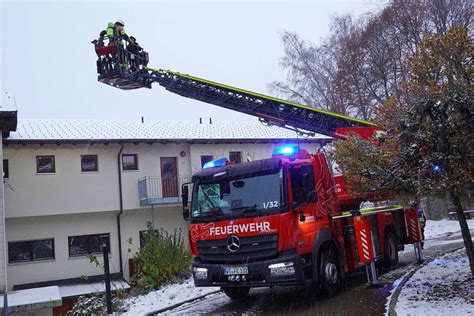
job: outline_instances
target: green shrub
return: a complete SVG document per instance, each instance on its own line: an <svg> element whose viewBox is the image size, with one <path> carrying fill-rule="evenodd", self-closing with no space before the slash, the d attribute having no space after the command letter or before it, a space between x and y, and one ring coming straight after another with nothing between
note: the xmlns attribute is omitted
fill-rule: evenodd
<svg viewBox="0 0 474 316"><path fill-rule="evenodd" d="M67 312L67 316L73 316L96 315L106 315L106 299L105 294L98 293L96 294L84 295L80 296L75 304L71 310ZM123 312L122 300L115 294L112 298L112 310L115 312Z"/></svg>
<svg viewBox="0 0 474 316"><path fill-rule="evenodd" d="M163 284L171 281L174 279L181 278L189 274L192 257L188 250L184 248L184 243L181 230L175 229L173 233L169 233L162 229L158 230L154 230L149 224L148 228L144 235L144 245L134 257L138 262L140 267L140 271L136 279L137 285L147 290L151 290L156 288Z"/></svg>

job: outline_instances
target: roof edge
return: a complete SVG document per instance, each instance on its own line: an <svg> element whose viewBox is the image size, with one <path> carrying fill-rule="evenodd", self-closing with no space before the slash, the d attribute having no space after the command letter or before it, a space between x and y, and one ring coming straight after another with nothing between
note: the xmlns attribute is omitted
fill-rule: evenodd
<svg viewBox="0 0 474 316"><path fill-rule="evenodd" d="M228 139L4 139L4 145L13 145L20 144L18 145L37 144L54 144L58 145L63 144L89 144L93 143L102 144L108 144L112 143L117 144L166 144L170 143L207 144L211 144L220 143L224 144L241 143L276 143L287 142L310 143L330 143L335 139L331 138L285 138L263 139L259 138L253 139L243 139L232 138Z"/></svg>

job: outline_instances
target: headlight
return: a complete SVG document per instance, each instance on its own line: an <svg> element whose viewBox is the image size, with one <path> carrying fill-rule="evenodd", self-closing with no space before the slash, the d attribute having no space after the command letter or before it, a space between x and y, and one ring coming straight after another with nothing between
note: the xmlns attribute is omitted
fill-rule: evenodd
<svg viewBox="0 0 474 316"><path fill-rule="evenodd" d="M205 268L194 267L193 270L194 277L197 279L207 279L208 274L208 270L209 269Z"/></svg>
<svg viewBox="0 0 474 316"><path fill-rule="evenodd" d="M282 276L295 274L294 262L281 262L283 263L278 263L269 265L268 267L270 270L272 276Z"/></svg>

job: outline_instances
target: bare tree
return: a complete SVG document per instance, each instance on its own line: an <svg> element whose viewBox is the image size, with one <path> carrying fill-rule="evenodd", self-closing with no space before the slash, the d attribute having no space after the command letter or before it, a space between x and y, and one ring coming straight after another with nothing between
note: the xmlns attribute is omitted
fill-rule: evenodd
<svg viewBox="0 0 474 316"><path fill-rule="evenodd" d="M289 32L283 33L282 40L284 48L284 57L281 58L280 64L288 73L286 82L273 82L269 85L269 89L294 101L308 105L343 114L350 114L351 109L351 105L344 102L344 97L336 92L340 89L336 80L337 64L338 59L334 57L340 54L340 47L341 39L350 35L352 31L352 24L351 17L348 16L340 18L336 18L333 26L331 35L323 41L321 45L317 46L300 38L297 34Z"/></svg>
<svg viewBox="0 0 474 316"><path fill-rule="evenodd" d="M443 35L451 27L462 27L471 33L473 5L471 1L453 0L392 0L385 8L376 14L367 14L357 19L350 16L333 17L329 35L318 45L306 41L294 33L285 32L282 37L284 52L280 65L287 73L287 80L283 82L274 82L269 85L270 90L289 99L319 108L365 119L373 119L378 108L392 97L398 98L399 103L404 99L403 90L407 84L408 74L405 62L407 56L414 55L426 34Z"/></svg>

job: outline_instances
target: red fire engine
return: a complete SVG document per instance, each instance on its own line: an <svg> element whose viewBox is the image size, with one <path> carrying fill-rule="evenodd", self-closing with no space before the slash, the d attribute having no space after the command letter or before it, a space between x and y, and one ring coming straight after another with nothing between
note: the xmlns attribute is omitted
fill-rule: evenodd
<svg viewBox="0 0 474 316"><path fill-rule="evenodd" d="M207 163L203 169L192 176L192 183L183 185L182 192L184 218L190 221L189 230L190 247L194 257L192 271L196 286L220 286L230 298L244 298L252 287L266 287L276 285L294 285L315 282L328 294L335 294L346 274L365 265L371 282L376 283L375 261L390 269L397 264L399 251L406 244L414 244L418 260L421 260L421 236L416 210L399 206L360 209L360 203L374 196L346 193L343 177L333 175L324 152L311 154L297 146L283 146L275 150L271 158L232 165L224 158ZM167 70L149 68L139 64L132 70L121 65L110 68L98 76L100 82L125 90L151 87L153 81L180 95L258 117L262 123L288 128L298 133L312 135L318 133L342 139L351 131L368 140L382 129L373 123L329 112L195 77ZM128 56L124 50L119 56Z"/></svg>

